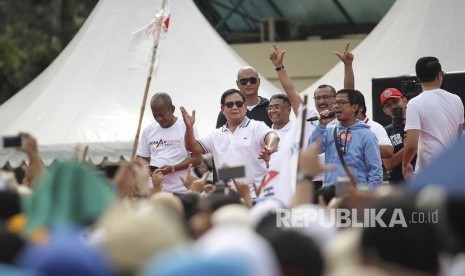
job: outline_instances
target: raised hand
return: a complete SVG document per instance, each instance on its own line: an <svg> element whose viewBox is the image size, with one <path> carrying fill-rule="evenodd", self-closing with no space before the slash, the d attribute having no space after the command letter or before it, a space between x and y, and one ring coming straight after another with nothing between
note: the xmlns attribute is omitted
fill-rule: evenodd
<svg viewBox="0 0 465 276"><path fill-rule="evenodd" d="M155 171L152 175L153 193L156 193L162 191L164 177L162 173L161 172L155 173Z"/></svg>
<svg viewBox="0 0 465 276"><path fill-rule="evenodd" d="M354 56L349 50L350 43L347 43L344 51L342 54L338 52L334 52L335 55L345 64L352 64L354 57Z"/></svg>
<svg viewBox="0 0 465 276"><path fill-rule="evenodd" d="M147 161L141 158L139 158L132 161L131 162L131 169L134 177L135 183L135 190L137 194L137 195L142 196L142 195L147 196L151 194L151 188L149 187L147 179L149 178L149 171L147 167L148 164Z"/></svg>
<svg viewBox="0 0 465 276"><path fill-rule="evenodd" d="M234 185L237 193L239 197L243 199L245 204L247 207L251 207L253 203L253 200L250 191L249 184L248 186L245 182L239 181L234 180L236 179L232 179Z"/></svg>
<svg viewBox="0 0 465 276"><path fill-rule="evenodd" d="M23 151L28 155L29 161L29 165L25 171L25 175L24 182L26 185L31 186L35 183L46 170L41 160L38 152L37 141L31 134L22 132L20 135L22 139L22 147L19 149Z"/></svg>
<svg viewBox="0 0 465 276"><path fill-rule="evenodd" d="M194 181L200 179L196 176L192 175L191 168L192 170L192 164L189 164L188 171L187 169L187 174L185 178L181 177L180 178L185 187L186 187L189 191L193 182Z"/></svg>
<svg viewBox="0 0 465 276"><path fill-rule="evenodd" d="M258 160L259 159L263 159L266 163L267 168L269 167L269 163L271 154L272 154L272 150L267 146L265 146L261 151L259 154Z"/></svg>
<svg viewBox="0 0 465 276"><path fill-rule="evenodd" d="M30 155L37 154L38 151L37 146L37 142L35 138L30 134L29 133L22 132L20 135L22 139L22 145L21 150L25 152L26 154Z"/></svg>
<svg viewBox="0 0 465 276"><path fill-rule="evenodd" d="M180 108L184 123L185 123L186 128L192 128L195 122L195 110L192 111L192 115L189 115L185 108L181 106Z"/></svg>
<svg viewBox="0 0 465 276"><path fill-rule="evenodd" d="M259 186L258 185L258 189L255 183L252 183L252 185L253 185L256 196L256 197L260 197L258 196L260 195L264 185L267 175L264 175Z"/></svg>
<svg viewBox="0 0 465 276"><path fill-rule="evenodd" d="M131 198L135 195L136 191L136 185L133 173L131 169L129 161L128 163L120 164L115 175L113 179L113 182L116 186L118 194L120 198Z"/></svg>
<svg viewBox="0 0 465 276"><path fill-rule="evenodd" d="M207 179L209 175L210 172L208 171L203 174L202 178L198 179L193 181L189 189L191 193L195 193L199 194L202 192L206 185Z"/></svg>
<svg viewBox="0 0 465 276"><path fill-rule="evenodd" d="M287 52L284 50L280 52L277 46L273 43L273 51L270 53L269 58L270 60L276 68L281 67L283 64L284 54Z"/></svg>
<svg viewBox="0 0 465 276"><path fill-rule="evenodd" d="M331 170L331 167L327 167L320 163L319 156L320 151L321 153L321 143L322 145L321 138L305 148L300 151L299 160L299 171L311 176L315 176L327 170Z"/></svg>

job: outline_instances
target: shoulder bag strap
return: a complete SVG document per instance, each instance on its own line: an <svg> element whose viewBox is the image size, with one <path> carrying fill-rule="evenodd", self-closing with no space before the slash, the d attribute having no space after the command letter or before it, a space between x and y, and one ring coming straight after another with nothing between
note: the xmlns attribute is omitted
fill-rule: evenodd
<svg viewBox="0 0 465 276"><path fill-rule="evenodd" d="M337 127L335 127L334 130L334 141L337 152L341 163L346 173L350 180L352 186L355 187L357 186L357 182L356 182L354 177L348 168L347 164L345 162L342 155L341 149L340 149L337 137Z"/></svg>

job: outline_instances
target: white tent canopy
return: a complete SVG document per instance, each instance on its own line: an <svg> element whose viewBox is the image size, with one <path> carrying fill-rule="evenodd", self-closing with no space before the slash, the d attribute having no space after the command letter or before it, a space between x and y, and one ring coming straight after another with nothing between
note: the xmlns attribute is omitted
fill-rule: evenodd
<svg viewBox="0 0 465 276"><path fill-rule="evenodd" d="M89 158L98 164L105 156L114 161L121 156L129 159L136 131L147 74L134 74L129 72L128 66L133 55L129 50L132 33L149 23L161 6L161 0L100 0L96 7L79 32L66 48L46 70L27 86L0 107L0 135L16 134L20 131L28 131L38 139L40 155L47 164L54 159L73 154L77 146L89 146ZM143 127L154 121L150 111L149 100L154 91L163 91L170 94L177 109L175 113L181 120L179 106L184 105L188 111L196 109L196 124L201 135L214 128L220 107L220 96L224 90L235 87L235 78L239 69L246 64L221 38L205 19L191 0L171 0L171 14L169 30L160 52L158 66L151 85L144 118ZM12 149L0 150L0 165L8 161L14 166L25 159L25 155ZM279 90L262 77L260 95L268 97Z"/></svg>
<svg viewBox="0 0 465 276"><path fill-rule="evenodd" d="M445 72L465 70L465 56L462 49L465 44L465 18L463 14L465 7L465 1L459 0L427 0L419 1L397 0L379 24L353 51L355 58L354 62L355 84L356 89L361 91L365 96L368 116L372 117L372 77L388 77L415 74L415 63L421 56L436 56L440 61ZM339 63L313 85L302 92L311 96L319 84L331 84L337 89L343 88L343 64Z"/></svg>

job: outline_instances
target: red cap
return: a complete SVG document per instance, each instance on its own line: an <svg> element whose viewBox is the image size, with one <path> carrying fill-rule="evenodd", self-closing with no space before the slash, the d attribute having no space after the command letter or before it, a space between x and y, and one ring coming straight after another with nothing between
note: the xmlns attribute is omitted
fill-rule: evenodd
<svg viewBox="0 0 465 276"><path fill-rule="evenodd" d="M395 98L399 98L397 99L403 98L403 96L401 92L398 89L394 88L387 88L381 93L380 98L381 104L383 107L385 103L388 99Z"/></svg>

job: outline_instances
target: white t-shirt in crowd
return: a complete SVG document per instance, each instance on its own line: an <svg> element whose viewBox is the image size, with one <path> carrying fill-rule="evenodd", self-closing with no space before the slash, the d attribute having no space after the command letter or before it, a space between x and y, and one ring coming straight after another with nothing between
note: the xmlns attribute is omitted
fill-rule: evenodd
<svg viewBox="0 0 465 276"><path fill-rule="evenodd" d="M138 144L137 155L148 158L150 156L150 165L152 166L161 167L167 165L175 165L183 161L191 155L186 149L184 140L185 130L185 124L179 117L172 126L168 128L162 128L158 123L154 123L146 127L143 131ZM165 175L163 182L163 191L175 193L187 193L188 191L184 186L179 176L186 177L187 173L187 169ZM197 134L194 128L195 136Z"/></svg>
<svg viewBox="0 0 465 276"><path fill-rule="evenodd" d="M419 95L410 100L407 107L405 131L412 130L420 130L415 171L417 172L428 165L441 153L457 141L459 137L459 126L464 123L464 107L460 97L456 95L441 89L425 90Z"/></svg>
<svg viewBox="0 0 465 276"><path fill-rule="evenodd" d="M384 127L380 124L379 123L372 120L367 117L362 121L366 124L370 126L370 130L374 133L378 141L378 145L388 145L392 147L392 143Z"/></svg>

